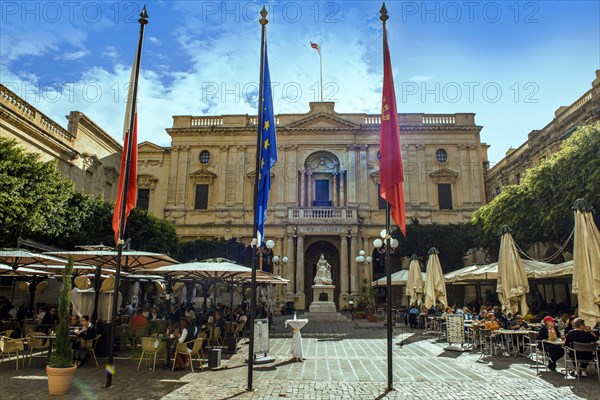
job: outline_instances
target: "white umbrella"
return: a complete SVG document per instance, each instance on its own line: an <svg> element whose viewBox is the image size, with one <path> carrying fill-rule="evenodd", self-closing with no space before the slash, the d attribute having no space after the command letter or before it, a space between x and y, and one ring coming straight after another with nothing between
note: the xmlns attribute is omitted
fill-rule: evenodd
<svg viewBox="0 0 600 400"><path fill-rule="evenodd" d="M419 306L422 302L423 291L424 285L424 280L419 261L415 255L413 255L410 262L407 280L406 295L409 296L410 302L411 305L415 303Z"/></svg>
<svg viewBox="0 0 600 400"><path fill-rule="evenodd" d="M522 316L526 314L528 310L526 299L526 295L529 291L529 285L525 269L511 234L511 229L507 226L502 227L502 233L497 273L497 289L499 300L503 307L503 311L507 313L510 312L514 315L518 313L520 307Z"/></svg>
<svg viewBox="0 0 600 400"><path fill-rule="evenodd" d="M426 268L425 291L425 304L428 309L430 308L438 302L445 306L447 306L446 288L444 278L438 256L438 251L434 246L428 251L429 257Z"/></svg>
<svg viewBox="0 0 600 400"><path fill-rule="evenodd" d="M578 300L578 316L584 319L587 326L594 326L600 319L600 234L592 216L593 207L583 199L577 199L573 206L575 217L574 252L573 259L573 273L572 290L573 294L577 294Z"/></svg>

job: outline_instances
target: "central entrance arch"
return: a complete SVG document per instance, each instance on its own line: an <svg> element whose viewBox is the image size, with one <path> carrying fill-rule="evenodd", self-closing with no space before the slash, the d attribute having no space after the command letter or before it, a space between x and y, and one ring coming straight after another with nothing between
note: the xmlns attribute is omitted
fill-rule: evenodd
<svg viewBox="0 0 600 400"><path fill-rule="evenodd" d="M331 299L339 309L340 281L340 255L337 246L326 240L318 240L308 245L305 254L305 283L304 281L306 303L305 307L308 308L313 300L312 287L317 268L317 263L322 253L332 267L331 271L333 283L335 285L334 294L334 299Z"/></svg>

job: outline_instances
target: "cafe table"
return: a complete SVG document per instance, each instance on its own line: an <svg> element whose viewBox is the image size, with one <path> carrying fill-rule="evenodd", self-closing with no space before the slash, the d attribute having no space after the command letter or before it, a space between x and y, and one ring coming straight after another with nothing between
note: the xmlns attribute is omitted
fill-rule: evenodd
<svg viewBox="0 0 600 400"><path fill-rule="evenodd" d="M521 342L521 338L533 331L531 331L524 329L515 330L511 329L500 329L496 332L502 335L508 340L508 337L514 337L516 336L517 341L516 345L516 349L513 355L515 357L520 354Z"/></svg>
<svg viewBox="0 0 600 400"><path fill-rule="evenodd" d="M293 358L299 361L303 361L303 351L302 342L301 329L308 323L308 319L294 319L285 320L285 324L286 328L289 324L293 331L293 335L291 345L291 351Z"/></svg>

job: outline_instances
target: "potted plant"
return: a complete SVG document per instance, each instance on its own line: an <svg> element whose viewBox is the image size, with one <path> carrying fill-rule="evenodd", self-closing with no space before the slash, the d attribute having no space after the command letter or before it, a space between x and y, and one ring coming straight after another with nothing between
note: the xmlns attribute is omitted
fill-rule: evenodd
<svg viewBox="0 0 600 400"><path fill-rule="evenodd" d="M375 299L374 292L373 288L371 284L367 279L363 279L359 292L359 298L358 305L357 318L368 318L369 322L376 322L377 320L375 313ZM361 317L358 317L359 313L361 313Z"/></svg>
<svg viewBox="0 0 600 400"><path fill-rule="evenodd" d="M56 331L55 347L51 357L50 363L46 368L48 379L48 387L50 395L63 395L67 393L71 384L74 374L77 368L73 363L73 355L69 329L70 318L71 294L71 277L73 270L73 259L70 257L62 273L62 286L60 292L58 313L59 321Z"/></svg>

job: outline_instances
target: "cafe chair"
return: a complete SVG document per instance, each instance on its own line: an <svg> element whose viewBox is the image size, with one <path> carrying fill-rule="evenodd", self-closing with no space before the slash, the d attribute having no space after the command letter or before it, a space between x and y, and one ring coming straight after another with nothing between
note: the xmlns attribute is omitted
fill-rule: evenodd
<svg viewBox="0 0 600 400"><path fill-rule="evenodd" d="M189 365L192 372L194 372L193 361L193 356L196 356L199 362L201 370L203 370L202 358L201 360L200 355L201 353L203 359L202 345L205 338L199 338L191 341L177 344L173 362L172 371L174 371L176 360L178 354L182 354L188 358ZM188 351L188 343L193 343L191 351Z"/></svg>
<svg viewBox="0 0 600 400"><path fill-rule="evenodd" d="M222 346L221 333L221 329L218 327L212 327L214 328L210 331L210 335L208 339L208 345L211 347L215 347L215 343L218 346Z"/></svg>
<svg viewBox="0 0 600 400"><path fill-rule="evenodd" d="M7 354L10 359L11 354L15 353L16 367L17 372L18 370L19 352L22 352L24 349L24 343L23 339L13 339L6 337L0 337L0 365ZM25 357L23 360L23 367L25 362Z"/></svg>
<svg viewBox="0 0 600 400"><path fill-rule="evenodd" d="M148 368L148 364L151 356L153 358L153 365L152 370L154 373L156 362L157 354L161 352L165 353L166 347L166 342L155 337L145 337L140 339L142 353L137 368L138 372L143 358L146 357L146 368Z"/></svg>
<svg viewBox="0 0 600 400"><path fill-rule="evenodd" d="M565 354L564 358L565 362L565 378L569 378L569 371L573 372L577 377L578 382L579 381L581 368L582 363L590 364L595 366L599 381L600 381L600 366L598 356L597 343L587 343L573 342L573 346L572 348L565 346ZM592 359L582 359L580 354L578 358L578 352L588 352L592 354ZM571 368L568 368L570 364Z"/></svg>
<svg viewBox="0 0 600 400"><path fill-rule="evenodd" d="M245 341L246 339L245 334L245 330L246 322L239 322L236 327L235 331L234 332L234 336L236 340L237 343L239 340L240 335L242 336Z"/></svg>
<svg viewBox="0 0 600 400"><path fill-rule="evenodd" d="M43 356L44 351L49 349L49 341L42 339L40 333L31 332L27 334L26 339L28 346L27 352L25 357L29 356L29 366L31 366L31 360L33 356L33 351L40 351Z"/></svg>
<svg viewBox="0 0 600 400"><path fill-rule="evenodd" d="M95 338L85 341L84 342L85 347L89 352L91 357L94 361L94 362L97 367L99 366L95 352L95 348L99 340L102 335L101 334L97 334Z"/></svg>
<svg viewBox="0 0 600 400"><path fill-rule="evenodd" d="M536 368L536 375L539 375L539 369L549 370L546 361L546 354L543 347L543 341L537 341L537 332L530 332L523 338L524 342L523 345L524 352L528 350L527 356L532 363L529 368Z"/></svg>

